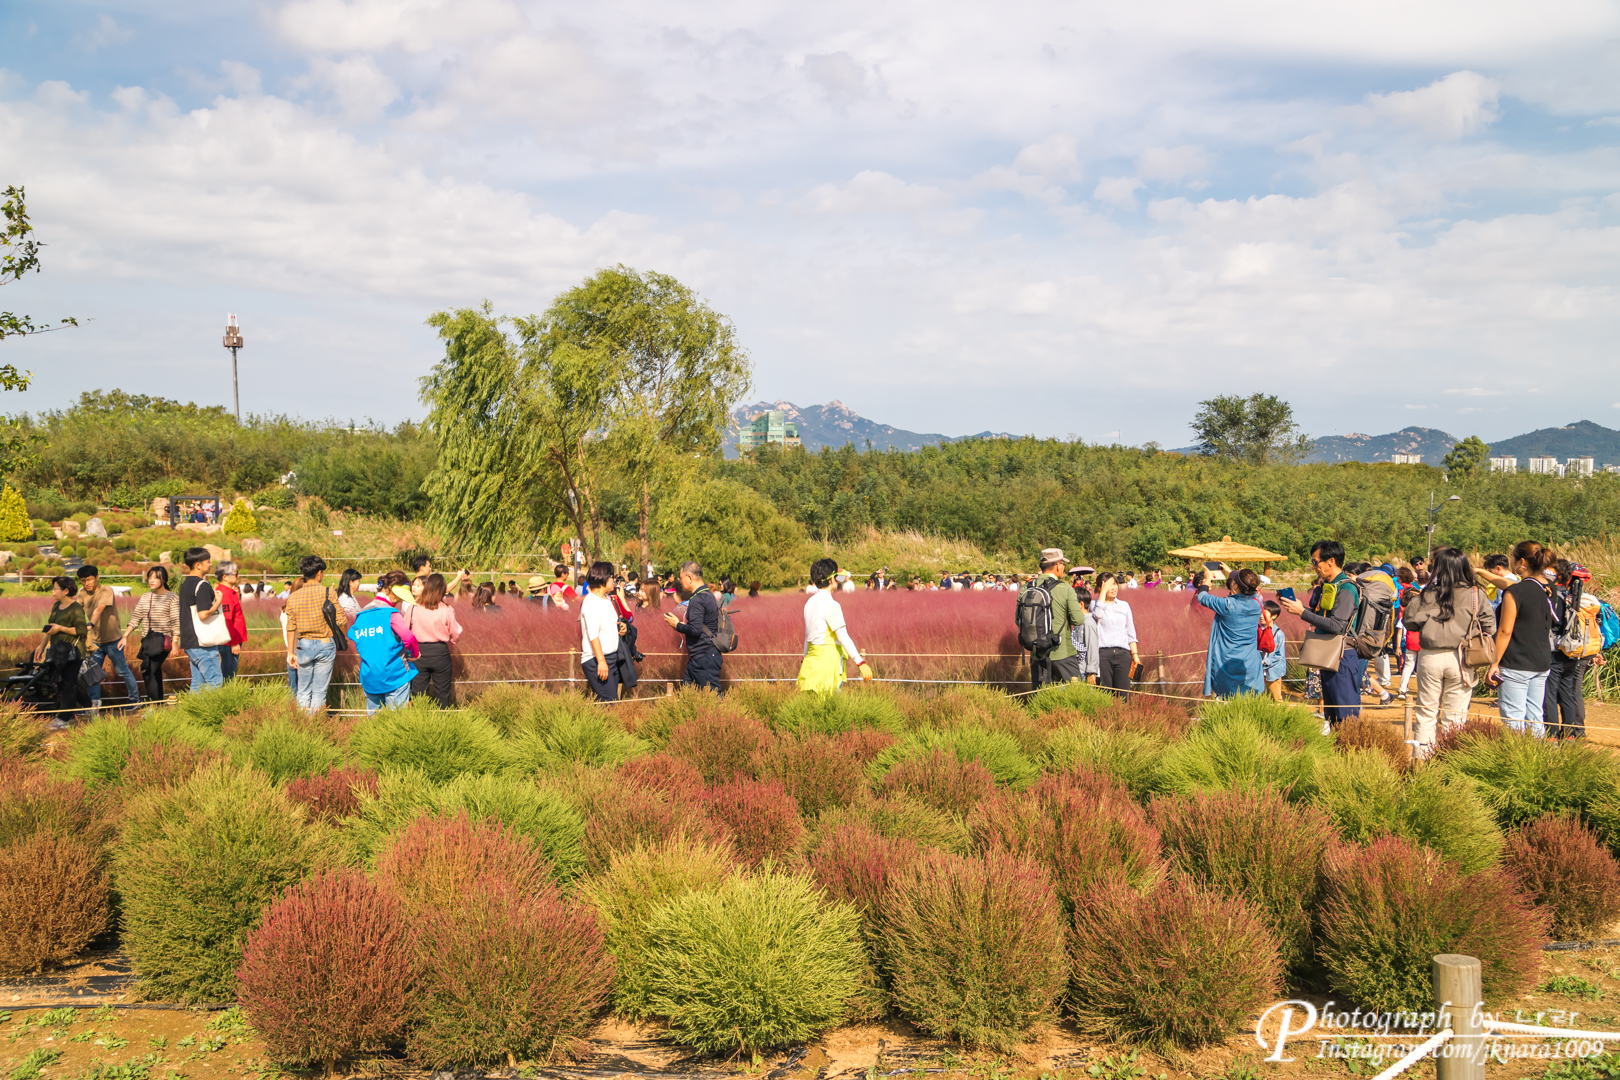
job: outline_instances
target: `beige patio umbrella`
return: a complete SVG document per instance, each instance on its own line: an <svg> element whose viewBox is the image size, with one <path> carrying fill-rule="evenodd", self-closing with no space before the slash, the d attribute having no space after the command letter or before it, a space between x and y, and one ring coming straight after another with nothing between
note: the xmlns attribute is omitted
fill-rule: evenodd
<svg viewBox="0 0 1620 1080"><path fill-rule="evenodd" d="M1227 564L1250 563L1261 562L1264 572L1268 573L1271 562L1283 562L1288 557L1250 545L1234 542L1230 536L1224 536L1221 540L1170 551L1169 555L1183 558L1189 561L1212 561Z"/></svg>

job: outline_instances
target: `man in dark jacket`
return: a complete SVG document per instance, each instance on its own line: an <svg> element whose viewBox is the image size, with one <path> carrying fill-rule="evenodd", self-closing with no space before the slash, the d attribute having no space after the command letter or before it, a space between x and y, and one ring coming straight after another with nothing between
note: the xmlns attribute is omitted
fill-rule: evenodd
<svg viewBox="0 0 1620 1080"><path fill-rule="evenodd" d="M685 637L689 657L683 683L720 690L722 655L714 643L714 635L718 634L720 626L720 609L717 601L704 580L700 564L687 561L680 566L679 585L681 593L688 597L684 622L672 612L664 614L665 622Z"/></svg>

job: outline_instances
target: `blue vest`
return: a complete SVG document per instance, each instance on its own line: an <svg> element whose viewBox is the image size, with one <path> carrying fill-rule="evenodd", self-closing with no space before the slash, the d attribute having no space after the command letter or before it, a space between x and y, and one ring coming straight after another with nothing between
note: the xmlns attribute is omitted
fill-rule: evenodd
<svg viewBox="0 0 1620 1080"><path fill-rule="evenodd" d="M416 667L403 657L401 640L390 625L395 609L391 607L369 607L359 612L346 634L356 645L360 661L360 684L366 693L375 696L387 695L412 680L417 674Z"/></svg>

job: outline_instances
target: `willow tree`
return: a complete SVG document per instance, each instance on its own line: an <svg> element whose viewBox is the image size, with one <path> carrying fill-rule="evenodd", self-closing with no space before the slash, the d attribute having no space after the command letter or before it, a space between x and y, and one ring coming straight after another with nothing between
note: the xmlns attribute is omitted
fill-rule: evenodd
<svg viewBox="0 0 1620 1080"><path fill-rule="evenodd" d="M609 349L578 344L557 334L549 316L497 319L487 302L480 308L435 313L429 320L445 343L445 356L422 382L422 399L429 407L428 425L437 449L437 463L422 487L430 499L429 520L471 555L488 556L532 540L536 532L566 517L579 537L590 537L593 559L600 554L600 522L596 499L605 458L603 444L619 362ZM508 335L502 324L510 324L517 333Z"/></svg>
<svg viewBox="0 0 1620 1080"><path fill-rule="evenodd" d="M730 419L729 408L750 390L752 367L729 319L713 310L693 291L669 275L652 272L643 274L622 265L598 272L557 298L545 316L549 332L585 351L605 350L614 378L606 442L637 494L641 569L645 573L650 555L649 524L654 511L654 491L672 490L695 455L717 453Z"/></svg>

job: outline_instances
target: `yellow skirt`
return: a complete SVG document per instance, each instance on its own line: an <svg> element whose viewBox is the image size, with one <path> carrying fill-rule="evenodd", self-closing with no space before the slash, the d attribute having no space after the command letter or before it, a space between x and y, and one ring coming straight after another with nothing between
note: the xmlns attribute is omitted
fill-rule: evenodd
<svg viewBox="0 0 1620 1080"><path fill-rule="evenodd" d="M836 692L846 680L843 649L835 638L832 642L811 645L801 664L797 680L798 689L828 693Z"/></svg>

